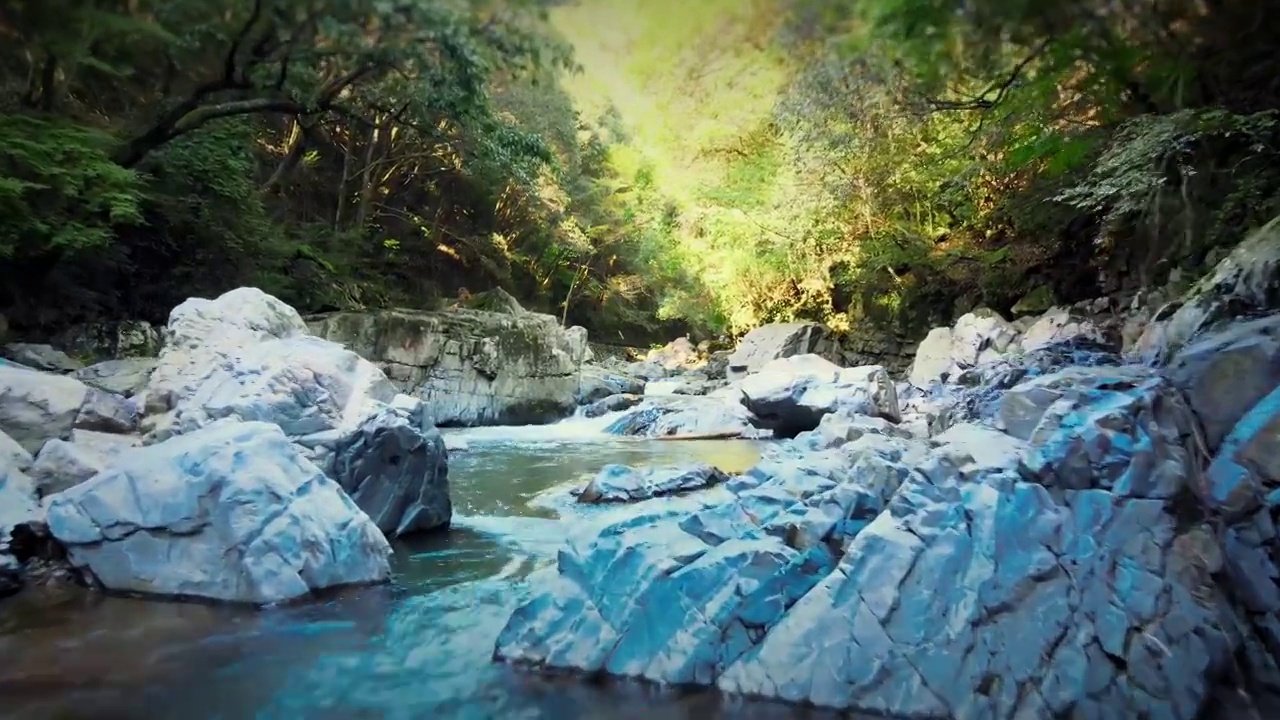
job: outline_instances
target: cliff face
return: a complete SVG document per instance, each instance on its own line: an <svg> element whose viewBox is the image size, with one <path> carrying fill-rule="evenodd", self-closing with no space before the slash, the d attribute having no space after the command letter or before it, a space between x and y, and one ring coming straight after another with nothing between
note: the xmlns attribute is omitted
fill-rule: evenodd
<svg viewBox="0 0 1280 720"><path fill-rule="evenodd" d="M551 422L572 412L579 383L579 370L587 351L585 331L580 328L563 329L552 316L524 311L492 312L465 308L440 311L389 310L366 312L344 312L309 318L312 333L344 345L380 366L402 391L421 398L437 425L529 424Z"/></svg>

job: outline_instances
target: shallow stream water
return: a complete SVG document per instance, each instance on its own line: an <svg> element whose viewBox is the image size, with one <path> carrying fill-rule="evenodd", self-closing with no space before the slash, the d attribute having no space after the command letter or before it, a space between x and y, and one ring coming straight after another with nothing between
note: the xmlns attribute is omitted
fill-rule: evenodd
<svg viewBox="0 0 1280 720"><path fill-rule="evenodd" d="M108 597L82 591L31 590L0 603L0 718L187 720L409 719L602 720L826 717L807 710L725 698L706 691L660 691L647 685L538 676L491 662L494 641L512 609L527 592L524 577L550 562L567 533L591 521L554 502L530 502L552 488L587 479L607 463L670 464L703 461L729 472L744 470L757 460L761 446L747 441L659 441L610 438L599 433L600 422L570 420L555 426L458 430L468 448L451 454L450 473L456 525L449 533L397 544L391 586L348 589L318 601L265 610Z"/></svg>

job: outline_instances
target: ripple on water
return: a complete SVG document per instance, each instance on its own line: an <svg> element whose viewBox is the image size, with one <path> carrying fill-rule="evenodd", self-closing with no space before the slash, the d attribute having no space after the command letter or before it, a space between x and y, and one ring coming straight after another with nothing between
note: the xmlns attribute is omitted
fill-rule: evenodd
<svg viewBox="0 0 1280 720"><path fill-rule="evenodd" d="M491 662L493 644L508 616L538 576L530 574L553 561L557 548L571 532L588 532L593 523L608 521L610 510L575 508L565 521L555 519L565 507L531 507L529 502L551 487L586 479L606 464L708 462L730 472L745 470L759 456L759 444L742 441L643 442L582 435L567 443L562 427L548 440L527 429L489 428L466 434L467 450L453 454L450 473L457 520L450 533L396 543L395 586L350 589L306 605L260 610L103 597L80 592L54 596L24 592L0 608L0 718L229 720L501 718L543 720L662 718L680 719L830 717L822 713L768 704L724 700L709 692L661 692L645 685L541 677Z"/></svg>

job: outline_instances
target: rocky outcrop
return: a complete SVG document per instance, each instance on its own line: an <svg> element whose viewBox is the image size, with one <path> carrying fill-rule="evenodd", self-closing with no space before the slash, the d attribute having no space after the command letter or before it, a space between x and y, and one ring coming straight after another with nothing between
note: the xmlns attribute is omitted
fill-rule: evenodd
<svg viewBox="0 0 1280 720"><path fill-rule="evenodd" d="M162 330L145 321L126 321L90 323L69 328L54 338L54 344L77 357L88 358L95 362L120 359L156 357L164 345L164 336Z"/></svg>
<svg viewBox="0 0 1280 720"><path fill-rule="evenodd" d="M1173 358L1165 371L1184 394L1200 419L1209 448L1216 449L1223 439L1249 409L1274 388L1280 385L1280 315L1235 323L1223 331L1207 335L1184 346Z"/></svg>
<svg viewBox="0 0 1280 720"><path fill-rule="evenodd" d="M687 467L633 468L624 465L612 464L603 468L577 496L578 501L584 503L616 503L631 502L708 488L726 481L729 477L717 468L703 464Z"/></svg>
<svg viewBox="0 0 1280 720"><path fill-rule="evenodd" d="M67 549L71 561L108 590L262 604L282 602L333 586L384 581L389 577L389 546L377 528L338 486L298 452L277 424L223 421L123 455L108 470L54 497L48 508L49 530Z"/></svg>
<svg viewBox="0 0 1280 720"><path fill-rule="evenodd" d="M448 457L441 434L424 416L424 406L417 402L408 413L393 407L384 408L369 417L336 447L332 473L340 485L389 538L448 526L453 515L448 485Z"/></svg>
<svg viewBox="0 0 1280 720"><path fill-rule="evenodd" d="M826 327L817 323L776 323L765 325L748 332L740 341L727 362L727 378L736 379L757 371L767 363L776 359L798 355L812 354L821 356L833 361L840 361L839 348Z"/></svg>
<svg viewBox="0 0 1280 720"><path fill-rule="evenodd" d="M611 434L644 437L664 437L684 435L702 435L731 437L751 435L755 426L750 412L733 398L672 395L649 397L628 409L606 427L605 431Z"/></svg>
<svg viewBox="0 0 1280 720"><path fill-rule="evenodd" d="M154 358L141 357L108 360L83 368L71 373L73 377L90 386L128 398L138 395L144 390L157 363Z"/></svg>
<svg viewBox="0 0 1280 720"><path fill-rule="evenodd" d="M82 368L84 364L68 356L65 352L46 344L28 343L12 343L0 348L0 355L11 361L29 368L42 371L57 373L70 373Z"/></svg>
<svg viewBox="0 0 1280 720"><path fill-rule="evenodd" d="M580 370L578 389L574 398L578 405L588 405L608 397L623 394L639 395L643 394L646 383L637 377L597 365L583 365Z"/></svg>
<svg viewBox="0 0 1280 720"><path fill-rule="evenodd" d="M0 365L0 429L34 455L51 439L69 439L74 428L119 433L131 433L137 428L138 418L136 406L128 400L90 387L71 377L42 372L10 365Z"/></svg>
<svg viewBox="0 0 1280 720"><path fill-rule="evenodd" d="M600 417L612 412L627 410L636 406L645 400L644 395L630 394L615 394L596 401L580 408L579 412L581 416L589 418Z"/></svg>
<svg viewBox="0 0 1280 720"><path fill-rule="evenodd" d="M116 435L84 430L73 430L69 440L53 439L46 442L36 456L28 472L41 497L47 497L85 482L104 470L123 453L141 444L137 438L127 435Z"/></svg>
<svg viewBox="0 0 1280 720"><path fill-rule="evenodd" d="M743 406L755 416L757 426L771 429L778 437L789 437L817 427L823 416L842 410L899 422L901 418L895 386L881 367L842 368L816 355L798 355L772 361L761 367L759 371L746 377L737 385Z"/></svg>
<svg viewBox="0 0 1280 720"><path fill-rule="evenodd" d="M403 392L420 397L437 426L546 423L565 417L572 412L579 389L579 369L586 351L586 334L581 328L563 329L553 317L536 313L501 313L459 309L439 312L392 310L363 313L341 313L312 318L311 327L317 336L344 344L381 367Z"/></svg>
<svg viewBox="0 0 1280 720"><path fill-rule="evenodd" d="M444 450L420 400L403 395L376 365L337 343L308 335L306 325L292 308L258 290L241 287L212 300L192 299L175 308L165 331L168 338L145 394L148 414L143 423L150 444L188 434L221 421L268 422L280 428L297 450L356 497L361 507L375 516L378 527L393 535L448 525L450 513Z"/></svg>
<svg viewBox="0 0 1280 720"><path fill-rule="evenodd" d="M983 354L997 343L966 342L968 369L903 396L904 415L930 402L949 409L946 422L896 424L847 407L825 414L815 428L771 449L757 466L686 507L644 508L596 532L569 539L497 639L496 657L519 664L689 684L888 717L950 718L1121 717L1200 718L1230 683L1251 682L1250 688L1280 687L1280 673L1269 649L1280 618L1280 541L1273 521L1280 487L1279 406L1269 334L1245 323L1193 341L1167 372L1121 362L1079 335L1022 352L1005 332L1006 351ZM1246 378L1238 395L1195 385L1199 372Z"/></svg>
<svg viewBox="0 0 1280 720"><path fill-rule="evenodd" d="M962 370L997 359L1013 345L1019 335L1016 328L991 310L977 310L962 316L952 328L936 328L929 333L918 347L909 378L910 382L917 387L925 387L953 376Z"/></svg>
<svg viewBox="0 0 1280 720"><path fill-rule="evenodd" d="M1206 276L1196 283L1185 296L1159 310L1138 339L1136 350L1146 362L1157 364L1165 362L1196 335L1239 317L1280 311L1280 218L1277 218L1244 240Z"/></svg>

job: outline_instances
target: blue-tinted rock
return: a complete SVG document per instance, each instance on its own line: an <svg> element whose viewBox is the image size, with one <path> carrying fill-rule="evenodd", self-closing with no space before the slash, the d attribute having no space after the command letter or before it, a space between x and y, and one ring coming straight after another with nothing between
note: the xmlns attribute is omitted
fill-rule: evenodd
<svg viewBox="0 0 1280 720"><path fill-rule="evenodd" d="M407 413L388 407L367 418L360 426L337 445L334 455L332 477L389 538L449 526L452 515L448 478L448 455L440 432L429 424L422 415L423 405L418 402L415 412Z"/></svg>
<svg viewBox="0 0 1280 720"><path fill-rule="evenodd" d="M611 464L602 469L577 497L580 503L607 503L630 502L679 493L703 489L725 482L729 478L722 470L703 464L687 467L631 468L623 465Z"/></svg>

